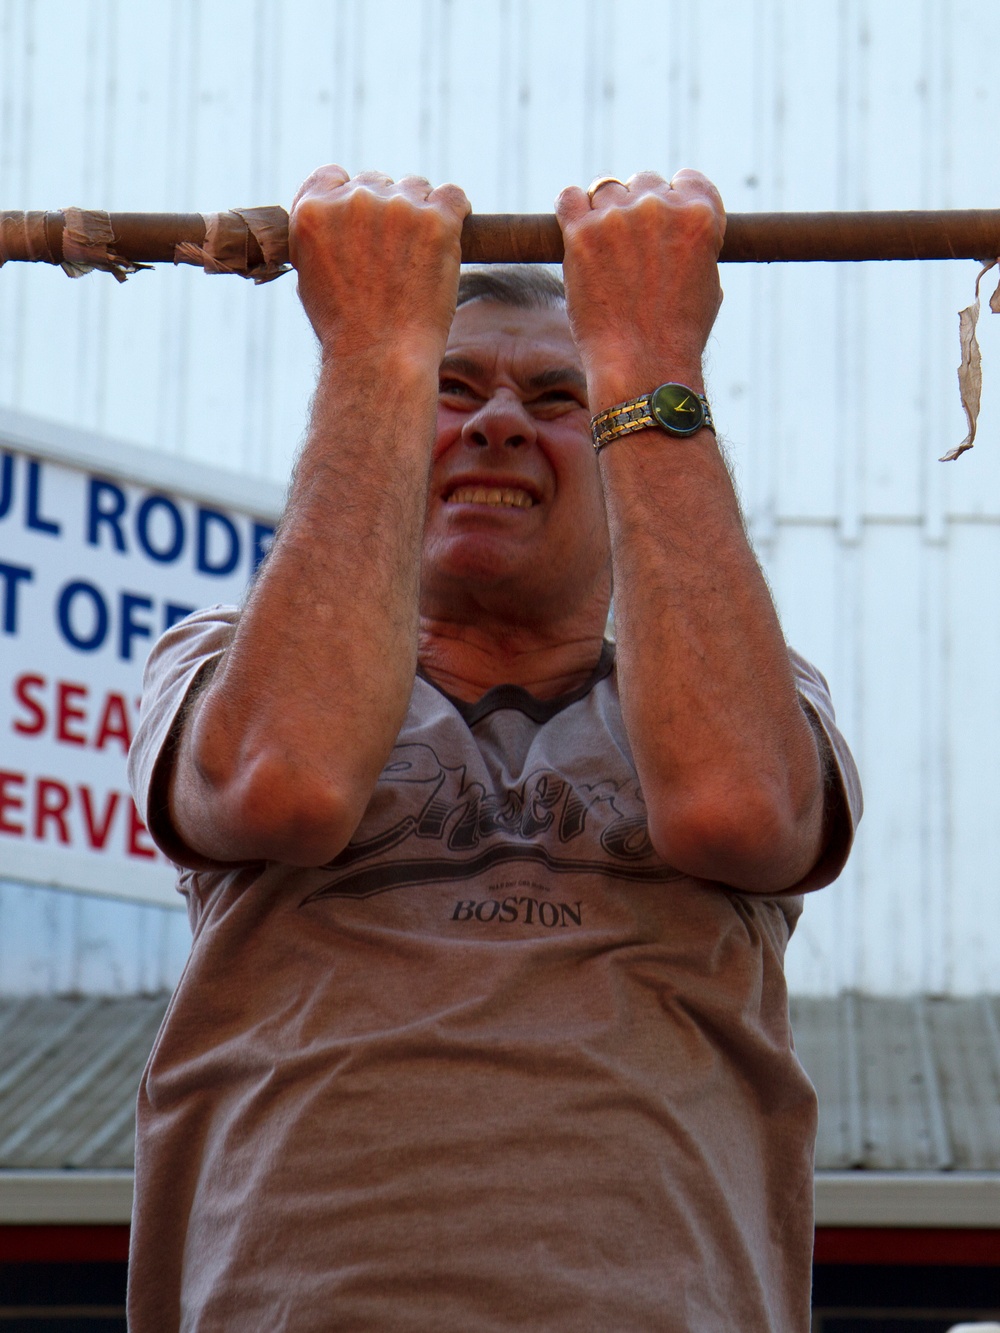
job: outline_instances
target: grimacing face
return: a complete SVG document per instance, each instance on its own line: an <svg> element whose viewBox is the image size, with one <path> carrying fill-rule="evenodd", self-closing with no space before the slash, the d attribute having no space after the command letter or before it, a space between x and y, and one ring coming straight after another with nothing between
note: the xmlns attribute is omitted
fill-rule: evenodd
<svg viewBox="0 0 1000 1333"><path fill-rule="evenodd" d="M437 428L424 541L421 596L426 613L446 615L477 607L515 606L543 621L570 611L579 602L605 599L610 589L610 547L596 458L591 444L585 379L564 307L519 310L480 298L460 306L456 314L441 369Z"/></svg>

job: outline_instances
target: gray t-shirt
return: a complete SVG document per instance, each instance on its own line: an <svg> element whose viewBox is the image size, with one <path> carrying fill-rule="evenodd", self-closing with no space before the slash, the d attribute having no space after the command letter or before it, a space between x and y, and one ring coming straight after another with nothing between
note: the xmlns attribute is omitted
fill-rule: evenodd
<svg viewBox="0 0 1000 1333"><path fill-rule="evenodd" d="M654 853L620 711L610 644L585 688L545 703L512 686L498 687L474 705L458 704L418 677L404 726L355 837L331 864L307 870L273 863L214 867L181 846L166 816L163 776L179 713L193 681L223 646L236 613L215 608L175 626L153 650L130 768L136 800L158 844L180 864L195 940L140 1088L129 1308L132 1333L174 1330L378 1330L382 1333L523 1330L805 1333L809 1326L815 1095L793 1052L781 960L802 899L743 893L678 874ZM839 873L861 805L857 777L818 672L793 656L804 705L823 726L839 773L838 816L825 860L801 887L814 887Z"/></svg>

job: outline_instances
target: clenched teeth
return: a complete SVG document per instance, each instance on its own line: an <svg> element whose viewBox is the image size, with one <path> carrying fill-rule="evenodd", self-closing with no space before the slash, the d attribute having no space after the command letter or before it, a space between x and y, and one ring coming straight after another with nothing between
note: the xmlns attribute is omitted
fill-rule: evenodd
<svg viewBox="0 0 1000 1333"><path fill-rule="evenodd" d="M471 503L515 507L525 509L533 506L534 500L526 491L515 488L490 488L478 486L457 487L447 498L447 503Z"/></svg>

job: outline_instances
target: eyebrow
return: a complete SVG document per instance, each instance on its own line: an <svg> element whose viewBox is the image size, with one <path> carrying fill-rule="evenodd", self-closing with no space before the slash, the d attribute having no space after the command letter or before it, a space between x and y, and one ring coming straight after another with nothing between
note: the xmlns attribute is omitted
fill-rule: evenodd
<svg viewBox="0 0 1000 1333"><path fill-rule="evenodd" d="M558 366L541 371L527 378L524 382L525 387L534 391L541 391L559 385L570 385L585 395L587 391L586 379L581 370L573 366ZM482 378L484 374L484 367L473 358L457 355L448 355L441 361L440 370L441 374L454 373L464 375L472 379Z"/></svg>
<svg viewBox="0 0 1000 1333"><path fill-rule="evenodd" d="M527 382L527 387L536 390L542 390L559 385L570 384L586 396L587 384L585 376L578 368L572 366L552 368L530 377Z"/></svg>

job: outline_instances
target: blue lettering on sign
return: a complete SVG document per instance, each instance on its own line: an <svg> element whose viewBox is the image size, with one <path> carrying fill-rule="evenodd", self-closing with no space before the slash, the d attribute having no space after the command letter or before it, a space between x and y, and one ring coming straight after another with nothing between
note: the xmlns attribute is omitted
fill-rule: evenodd
<svg viewBox="0 0 1000 1333"><path fill-rule="evenodd" d="M11 453L5 452L2 457L2 464L0 464L0 519L5 518L10 511L13 498L13 469L14 459Z"/></svg>
<svg viewBox="0 0 1000 1333"><path fill-rule="evenodd" d="M43 513L42 490L43 472L41 463L37 460L27 460L27 485L25 493L25 506L24 521L27 529L58 537L61 533L61 524L53 518L45 517ZM5 451L0 462L0 519L4 519L13 511L14 499L14 471L15 455Z"/></svg>
<svg viewBox="0 0 1000 1333"><path fill-rule="evenodd" d="M130 662L136 654L136 640L152 640L157 633L165 632L198 608L165 600L160 616L154 596L125 590L110 595L86 580L74 580L64 585L56 602L56 620L63 639L77 651L91 653L113 643L118 658ZM17 604L16 600L17 582L34 577L31 571L0 564L0 609L5 611L13 633L16 629ZM1 596L6 585L6 598Z"/></svg>
<svg viewBox="0 0 1000 1333"><path fill-rule="evenodd" d="M135 637L152 638L152 628L149 624L133 619L133 612L138 609L151 611L153 607L153 600L140 594L122 592L120 603L121 612L119 628L119 656L124 660L132 660L132 642Z"/></svg>
<svg viewBox="0 0 1000 1333"><path fill-rule="evenodd" d="M40 511L41 505L41 483L42 473L41 464L35 460L30 460L28 466L28 480L26 524L28 528L51 535L57 536L62 532L58 522L43 517Z"/></svg>
<svg viewBox="0 0 1000 1333"><path fill-rule="evenodd" d="M87 513L87 543L97 547L100 543L99 530L104 526L110 531L112 541L116 550L124 554L127 549L125 536L122 530L121 520L127 506L127 496L120 487L109 481L91 477L89 481Z"/></svg>
<svg viewBox="0 0 1000 1333"><path fill-rule="evenodd" d="M86 581L78 580L66 584L59 597L57 607L58 624L62 635L70 645L83 652L92 652L100 648L106 639L109 625L109 614L107 604L100 590ZM80 605L81 598L91 606L92 626L90 633L78 633L73 623L73 605Z"/></svg>
<svg viewBox="0 0 1000 1333"><path fill-rule="evenodd" d="M184 547L185 539L185 529L183 517L176 504L167 495L155 494L147 497L140 506L137 515L136 526L137 536L142 549L150 558L159 563L172 563L178 559ZM172 534L165 545L158 547L154 545L150 532L151 516L160 510L168 516Z"/></svg>
<svg viewBox="0 0 1000 1333"><path fill-rule="evenodd" d="M231 574L237 567L241 553L240 537L235 526L225 513L211 508L199 507L197 517L196 567L199 572L209 575L224 576ZM219 535L227 548L226 554L216 561L209 560L209 548L212 526Z"/></svg>
<svg viewBox="0 0 1000 1333"><path fill-rule="evenodd" d="M17 633L18 615L18 591L20 582L31 582L35 576L30 568L0 563L0 580L2 580L2 617L3 631L7 634L13 635Z"/></svg>
<svg viewBox="0 0 1000 1333"><path fill-rule="evenodd" d="M148 494L131 516L129 496L124 488L105 478L90 476L88 480L85 530L87 543L92 546L106 546L126 555L130 548L128 528L134 528L134 540L148 558L159 564L176 563L188 548L189 527L181 507L165 493ZM223 510L205 505L196 506L193 530L193 566L198 573L211 577L229 577L239 568L245 549L240 525ZM249 518L249 574L254 575L269 550L275 530L275 526ZM10 479L5 471L0 496L9 505Z"/></svg>

